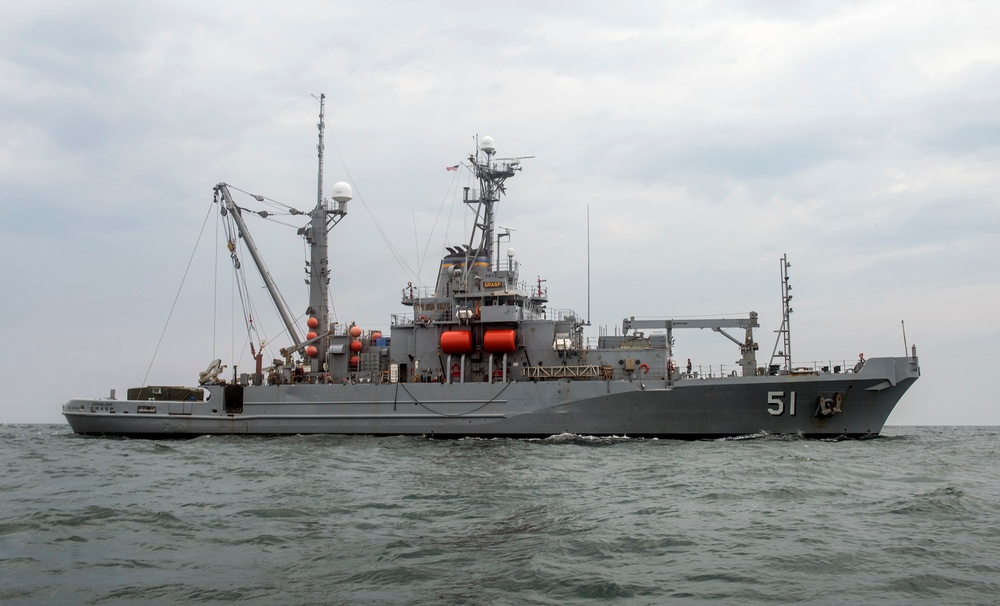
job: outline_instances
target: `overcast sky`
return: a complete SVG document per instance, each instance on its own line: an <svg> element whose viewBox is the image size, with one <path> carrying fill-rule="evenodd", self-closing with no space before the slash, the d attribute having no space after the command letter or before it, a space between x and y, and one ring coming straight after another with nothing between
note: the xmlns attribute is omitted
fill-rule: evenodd
<svg viewBox="0 0 1000 606"><path fill-rule="evenodd" d="M306 211L316 202L316 94L328 95L326 182L350 181L356 196L331 238L332 294L338 320L387 331L406 282L431 283L442 246L463 241L470 219L459 199L470 173L444 171L469 156L477 134L494 136L500 156L529 155L498 208L498 224L516 229L511 240L525 280L546 279L552 309L573 309L612 333L626 316L681 317L760 313L760 358L769 358L780 322L779 258L786 252L791 260L793 357L796 364L904 354L903 335L918 348L923 374L889 419L890 424L1000 424L995 392L1000 294L1000 3L981 2L588 2L162 2L5 2L0 9L0 235L3 269L0 422L62 422L60 407L69 397L92 397L143 384L191 384L215 356L250 370L243 326L232 321L232 274L212 204L212 186L221 181ZM296 315L306 308L301 217L251 223L272 272ZM717 334L678 333L676 354L706 368L738 359L737 349ZM261 313L259 324L280 343L280 324ZM261 312L269 310L258 281L251 284ZM587 285L588 211L590 219L590 300Z"/></svg>

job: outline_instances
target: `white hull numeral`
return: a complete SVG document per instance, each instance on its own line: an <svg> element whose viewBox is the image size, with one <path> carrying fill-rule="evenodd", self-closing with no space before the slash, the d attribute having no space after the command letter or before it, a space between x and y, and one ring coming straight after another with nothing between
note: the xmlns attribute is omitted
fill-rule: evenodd
<svg viewBox="0 0 1000 606"><path fill-rule="evenodd" d="M785 413L785 403L782 399L786 393L782 391L769 391L767 400L768 412L773 416L779 416ZM788 414L795 417L796 411L796 399L794 391L790 391L788 399Z"/></svg>

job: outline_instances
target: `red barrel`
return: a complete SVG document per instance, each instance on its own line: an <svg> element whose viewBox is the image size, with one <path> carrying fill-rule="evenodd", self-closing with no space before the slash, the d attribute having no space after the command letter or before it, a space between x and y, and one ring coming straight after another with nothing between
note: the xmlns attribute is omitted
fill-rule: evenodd
<svg viewBox="0 0 1000 606"><path fill-rule="evenodd" d="M451 355L460 354L467 354L473 352L472 341L472 335L470 331L446 331L441 334L440 341L440 346L443 353Z"/></svg>
<svg viewBox="0 0 1000 606"><path fill-rule="evenodd" d="M516 332L512 329L504 329L502 330L489 330L485 331L483 349L489 353L512 353L516 351Z"/></svg>

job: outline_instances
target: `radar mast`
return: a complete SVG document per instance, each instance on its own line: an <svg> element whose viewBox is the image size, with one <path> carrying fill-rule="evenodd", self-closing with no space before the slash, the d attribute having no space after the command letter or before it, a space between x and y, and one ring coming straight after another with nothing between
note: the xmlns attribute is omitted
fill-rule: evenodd
<svg viewBox="0 0 1000 606"><path fill-rule="evenodd" d="M494 262L494 241L495 205L499 200L501 195L505 195L505 181L521 170L520 161L535 156L525 156L505 158L494 158L496 151L494 139L488 135L479 139L477 152L469 156L470 165L479 183L479 195L466 189L464 202L471 206L475 205L476 216L468 247L469 256L476 259L485 257L492 266Z"/></svg>

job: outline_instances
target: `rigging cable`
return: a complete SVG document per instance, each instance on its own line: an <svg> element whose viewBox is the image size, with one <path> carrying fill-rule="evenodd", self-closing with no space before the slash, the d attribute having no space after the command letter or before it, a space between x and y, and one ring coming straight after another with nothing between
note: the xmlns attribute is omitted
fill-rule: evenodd
<svg viewBox="0 0 1000 606"><path fill-rule="evenodd" d="M392 255L403 272L405 277L419 282L419 277L409 265L405 262L405 257L398 252L377 220L365 201L356 182L353 178L345 162L335 138L331 135L331 141L347 177L353 184L355 198L359 201Z"/></svg>
<svg viewBox="0 0 1000 606"><path fill-rule="evenodd" d="M219 239L220 221L221 213L216 213L215 236L215 251L213 282L213 319L212 352L212 360L217 359L218 315L218 299L219 245ZM213 205L217 201L213 200Z"/></svg>
<svg viewBox="0 0 1000 606"><path fill-rule="evenodd" d="M227 184L230 189L243 193L253 198L259 202L266 204L272 207L279 207L287 210L289 215L303 215L307 214L290 206L265 196L254 194L231 185Z"/></svg>
<svg viewBox="0 0 1000 606"><path fill-rule="evenodd" d="M230 188L250 196L258 200L264 197L262 196L257 196L244 191L238 188L232 186L228 186ZM235 227L231 227L232 232L227 229L227 234L229 235L230 241L235 243L236 239L235 237L236 233ZM287 309L291 309L288 305L287 301L284 300L284 296L278 291L277 295L281 300L281 304ZM277 302L273 301L272 302L276 311L280 312ZM242 211L243 209L237 205L236 208ZM291 214L302 214L297 211ZM294 228L297 226L291 225L287 225ZM278 222L280 224L285 225L284 223ZM263 218L268 219L265 215ZM254 211L248 211L252 213ZM249 297L249 291L247 295ZM253 213L256 214L260 213ZM245 277L244 282L245 284Z"/></svg>
<svg viewBox="0 0 1000 606"><path fill-rule="evenodd" d="M404 383L397 383L397 386L402 387L403 391L412 399L414 404L418 405L428 411L439 416L452 418L461 417L472 414L482 409L497 400L512 383L508 381L501 390L488 400L477 407L471 410L456 414L445 413L433 409L429 407L424 403L420 401L409 392Z"/></svg>
<svg viewBox="0 0 1000 606"><path fill-rule="evenodd" d="M271 357L277 357L270 343L289 331L286 326L272 337L268 337L264 328L259 325L259 320L264 316L258 312L249 288L245 271L243 267L235 256L234 261L235 272L238 277L236 283L239 287L240 301L244 311L244 320L247 327L247 339L243 345L241 356L246 353L248 344L254 337L262 344L261 351L266 348L269 352ZM228 240L234 246L243 239L238 237L238 231L231 219L225 223ZM254 214L262 218L287 227L298 229L299 227L270 219L268 214L247 209L236 205L238 211ZM259 201L263 199L270 200L261 196L255 195L233 186L229 185L229 189L241 192ZM292 321L299 322L307 314L302 313ZM290 309L282 294L278 294L286 308ZM274 310L278 310L277 304L270 298ZM292 215L305 214L293 209ZM258 321L254 322L253 318L256 314ZM232 357L235 361L235 351Z"/></svg>
<svg viewBox="0 0 1000 606"><path fill-rule="evenodd" d="M210 204L197 239L181 281L181 283L176 294L166 321L155 349L153 355L142 382L142 386L145 387L157 354L161 345L171 318L176 306L191 266L210 214L212 210L214 204Z"/></svg>
<svg viewBox="0 0 1000 606"><path fill-rule="evenodd" d="M422 288L423 284L421 277L422 269L424 265L436 227L440 221L441 215L450 195L457 195L457 184L459 176L457 170L443 197L433 224L429 234L421 257L418 266L418 278L417 283ZM447 243L447 237L449 224L454 206L454 202L451 203L448 219L445 225L445 232L444 239ZM451 193L454 186L454 194Z"/></svg>
<svg viewBox="0 0 1000 606"><path fill-rule="evenodd" d="M250 291L245 270L241 263L234 262L235 285L239 293L245 324L247 330L246 339L241 350L240 359L246 353L249 343L254 341L266 346L270 341L264 333L264 328L259 325L259 320L264 316L258 313L252 297ZM227 222L227 233L231 235L229 242L240 240L232 237L235 233L235 226ZM233 351L233 361L237 359ZM253 319L256 314L258 322Z"/></svg>

